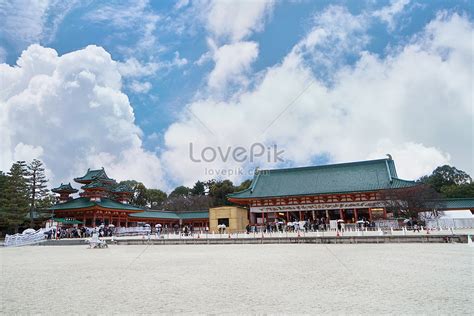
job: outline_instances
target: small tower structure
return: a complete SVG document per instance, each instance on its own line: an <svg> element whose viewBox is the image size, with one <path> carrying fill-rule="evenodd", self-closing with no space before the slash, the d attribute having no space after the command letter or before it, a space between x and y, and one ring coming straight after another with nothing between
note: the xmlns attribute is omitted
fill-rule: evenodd
<svg viewBox="0 0 474 316"><path fill-rule="evenodd" d="M115 199L119 202L123 204L128 204L134 192L132 188L128 185L124 184L119 184L114 187L111 191Z"/></svg>
<svg viewBox="0 0 474 316"><path fill-rule="evenodd" d="M84 185L81 188L84 190L80 194L81 197L86 197L90 199L90 201L99 201L103 198L107 198L110 197L110 189L116 185L116 181L108 177L103 167L101 168L103 169L93 170L88 169L87 173L82 177L74 178L75 181Z"/></svg>
<svg viewBox="0 0 474 316"><path fill-rule="evenodd" d="M59 203L62 203L67 202L67 201L72 199L73 198L69 195L78 192L78 190L73 188L70 183L66 184L61 183L61 185L59 187L51 189L52 192L59 194L59 198L58 196Z"/></svg>

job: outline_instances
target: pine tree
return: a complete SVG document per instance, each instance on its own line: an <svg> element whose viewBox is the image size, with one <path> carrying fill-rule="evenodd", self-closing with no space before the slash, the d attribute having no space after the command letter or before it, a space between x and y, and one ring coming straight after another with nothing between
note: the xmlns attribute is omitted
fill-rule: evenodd
<svg viewBox="0 0 474 316"><path fill-rule="evenodd" d="M13 164L7 176L2 175L2 191L0 202L0 220L2 228L12 229L17 233L19 225L23 224L25 220L25 214L28 209L28 195L27 172L26 163L23 161L18 161Z"/></svg>
<svg viewBox="0 0 474 316"><path fill-rule="evenodd" d="M28 184L30 204L30 220L34 219L33 218L33 212L36 211L38 201L43 199L47 197L48 195L47 183L48 181L45 175L45 170L43 164L40 160L35 159L27 166L28 172Z"/></svg>

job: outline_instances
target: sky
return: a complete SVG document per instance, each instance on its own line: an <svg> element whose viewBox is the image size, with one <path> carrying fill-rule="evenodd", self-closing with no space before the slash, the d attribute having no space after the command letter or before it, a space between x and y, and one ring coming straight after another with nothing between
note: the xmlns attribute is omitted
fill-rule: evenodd
<svg viewBox="0 0 474 316"><path fill-rule="evenodd" d="M7 172L14 161L38 158L44 162L52 186L84 174L87 169L104 167L109 175L118 180L135 179L150 187L168 191L179 185L191 185L198 180L231 179L235 184L252 177L255 169L305 166L393 157L400 178L416 179L441 165L450 164L473 175L473 5L468 1L423 1L403 0L381 1L233 1L118 1L0 0L0 170Z"/></svg>

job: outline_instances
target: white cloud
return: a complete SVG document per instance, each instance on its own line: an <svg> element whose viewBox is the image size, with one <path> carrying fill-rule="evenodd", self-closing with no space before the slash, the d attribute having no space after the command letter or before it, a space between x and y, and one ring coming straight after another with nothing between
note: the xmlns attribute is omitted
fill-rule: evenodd
<svg viewBox="0 0 474 316"><path fill-rule="evenodd" d="M263 27L265 19L270 15L274 5L274 1L270 0L241 1L237 0L232 0L230 1L211 1L203 6L203 10L205 17L207 29L216 37L227 39L234 42L242 40L251 34L256 31L261 31Z"/></svg>
<svg viewBox="0 0 474 316"><path fill-rule="evenodd" d="M329 6L326 10L315 15L313 19L313 26L307 35L298 43L293 48L292 53L304 59L315 71L315 75L319 78L331 79L332 73L336 72L339 67L344 66L345 57L349 55L358 56L369 41L369 37L366 33L370 22L367 16L363 14L355 16L350 13L347 8L339 6Z"/></svg>
<svg viewBox="0 0 474 316"><path fill-rule="evenodd" d="M43 148L40 146L36 146L27 145L21 142L15 146L15 147L13 151L13 161L30 161L35 158L40 159L42 156L44 152Z"/></svg>
<svg viewBox="0 0 474 316"><path fill-rule="evenodd" d="M130 85L129 84L130 89L136 93L147 93L152 87L151 83L149 82L141 82L134 80L133 80Z"/></svg>
<svg viewBox="0 0 474 316"><path fill-rule="evenodd" d="M247 80L244 74L249 71L251 63L255 61L258 55L258 44L254 42L238 42L236 43L222 46L215 50L213 56L215 63L215 67L209 75L208 84L211 89L215 89L221 92L229 83L236 83L243 85Z"/></svg>
<svg viewBox="0 0 474 316"><path fill-rule="evenodd" d="M258 74L247 91L241 91L224 102L214 95L198 99L187 106L180 119L169 127L164 136L166 147L162 157L165 168L174 176L177 182L192 183L197 179L212 178L205 168L266 167L275 165L263 157L253 164L218 160L211 163L194 163L189 157L189 142L193 143L195 154L207 146L219 146L225 150L229 146L243 146L247 148L254 142L277 145L286 151L283 158L295 165L309 165L323 156L333 162L357 160L384 156L390 152L396 162L400 176L412 179L429 172L438 164L450 163L472 174L472 92L473 85L471 40L473 25L465 16L441 14L407 44L394 50L384 58L363 51L364 45L360 43L358 18L344 16L349 13L332 8L333 12L343 12L346 28L315 26L280 63ZM358 58L354 66L343 65L334 68L333 81L330 86L319 79L313 68L314 58L325 54L326 45L321 45L321 39L343 39L348 50L353 46L360 50L353 53ZM314 32L322 28L326 33L319 39ZM235 180L243 177L236 175L228 177Z"/></svg>
<svg viewBox="0 0 474 316"><path fill-rule="evenodd" d="M7 170L16 158L31 159L39 156L54 173L52 184L62 181L70 181L72 177L80 175L88 168L96 168L105 167L111 176L120 179L128 178L142 181L149 186L160 186L164 185L160 162L157 157L142 148L142 131L134 124L135 117L127 96L121 91L122 87L121 77L117 64L105 50L96 46L92 46L60 56L54 50L36 45L32 45L21 54L16 66L0 65L0 125L2 142L0 144L0 169Z"/></svg>
<svg viewBox="0 0 474 316"><path fill-rule="evenodd" d="M11 40L16 40L23 44L26 44L39 41L42 37L44 20L43 19L49 4L49 0L32 1L24 0L26 1L10 2L1 2L0 5L0 21L0 26L8 39Z"/></svg>
<svg viewBox="0 0 474 316"><path fill-rule="evenodd" d="M403 12L404 8L410 3L410 0L391 0L389 5L382 8L381 9L374 12L373 15L374 16L379 18L386 23L387 23L389 30L394 30L396 26L396 19L395 19L399 14Z"/></svg>
<svg viewBox="0 0 474 316"><path fill-rule="evenodd" d="M118 4L108 4L101 6L97 9L86 14L85 18L89 21L96 23L103 23L111 25L119 29L127 30L131 33L136 34L137 40L133 47L121 47L121 50L130 56L135 56L138 54L143 54L148 55L150 51L156 51L158 44L156 33L157 25L161 18L160 16L154 13L149 4L149 0L139 0L137 1L122 2Z"/></svg>
<svg viewBox="0 0 474 316"><path fill-rule="evenodd" d="M247 81L246 74L250 69L250 65L255 61L258 56L258 43L251 41L243 41L252 34L262 30L266 19L270 16L274 5L274 1L233 1L224 2L220 1L212 1L199 3L198 5L201 16L205 21L205 25L210 34L208 38L208 44L210 51L202 55L195 63L201 65L212 59L215 63L214 69L210 73L208 77L208 87L213 90L219 93L230 86L239 88L246 85ZM228 44L220 44L223 42L228 42Z"/></svg>
<svg viewBox="0 0 474 316"><path fill-rule="evenodd" d="M4 1L0 2L0 28L6 39L17 47L22 48L32 43L48 43L53 40L60 24L65 17L69 12L81 3L76 0L67 1L55 0L19 0L17 1Z"/></svg>
<svg viewBox="0 0 474 316"><path fill-rule="evenodd" d="M118 69L121 75L125 77L136 77L149 76L153 75L163 66L158 63L154 62L147 63L143 64L135 58L133 57L128 59L124 62L118 63Z"/></svg>
<svg viewBox="0 0 474 316"><path fill-rule="evenodd" d="M391 141L387 139L381 139L378 143L374 152L370 153L367 157L369 159L378 159L388 153L396 158L396 163L398 167L398 177L404 179L417 179L424 175L430 174L437 167L442 165L449 164L451 159L450 155L435 147L427 147L422 144L410 142L395 144Z"/></svg>
<svg viewBox="0 0 474 316"><path fill-rule="evenodd" d="M179 52L176 51L174 54L174 57L172 62L171 63L172 67L173 66L181 67L188 64L188 60L185 58L181 58Z"/></svg>
<svg viewBox="0 0 474 316"><path fill-rule="evenodd" d="M93 11L87 13L86 18L91 21L96 22L103 23L107 23L117 27L126 29L133 28L138 26L140 20L143 19L144 13L147 9L149 2L148 0L140 0L132 2L122 3L118 5L105 5L98 8Z"/></svg>

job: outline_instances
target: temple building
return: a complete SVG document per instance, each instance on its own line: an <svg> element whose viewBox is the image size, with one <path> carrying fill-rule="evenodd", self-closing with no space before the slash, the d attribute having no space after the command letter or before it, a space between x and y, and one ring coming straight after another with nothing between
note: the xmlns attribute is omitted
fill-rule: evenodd
<svg viewBox="0 0 474 316"><path fill-rule="evenodd" d="M79 192L68 183L52 189L52 192L59 194L58 199L58 203L52 206L50 210L56 220L65 223L71 223L84 225L88 227L94 227L102 224L107 225L111 224L117 227L122 227L135 226L146 223L151 224L156 224L158 223L171 226L175 225L192 224L198 227L207 227L209 220L209 212L180 213L151 210L129 204L134 192L129 186L123 184L119 184L113 179L108 177L104 168L95 170L88 169L85 175L74 179L75 182L81 184L82 191L76 199L70 195Z"/></svg>
<svg viewBox="0 0 474 316"><path fill-rule="evenodd" d="M134 192L131 188L108 177L104 169L88 170L85 175L74 179L75 182L82 185L79 197L74 198L70 195L80 192L69 183L61 185L51 191L58 194L58 203L50 208L54 218L89 227L112 224L119 227L162 224L172 228L178 225L191 225L195 228L210 228L214 230L219 224L225 224L230 230L241 231L247 224L260 225L277 221L313 220L324 218L327 222L341 220L347 223L353 223L360 220L371 221L394 219L395 215L387 207L387 193L401 192L405 189L417 186L417 182L400 179L397 174L394 161L390 157L383 159L305 167L265 170L257 170L248 189L227 195L229 201L240 206L217 207L196 212L174 212L153 210L129 204ZM439 211L467 210L474 213L474 199L470 199L444 199Z"/></svg>
<svg viewBox="0 0 474 316"><path fill-rule="evenodd" d="M273 222L278 219L287 221L300 220L311 220L323 218L327 220L343 220L347 222L354 222L360 219L373 220L390 218L394 214L387 213L386 204L381 200L382 193L387 190L395 190L411 187L417 184L413 181L409 181L398 178L394 161L390 157L385 159L306 167L268 170L257 170L255 174L251 185L248 189L228 195L228 199L232 202L247 206L250 211L249 219L252 224L259 224L267 222Z"/></svg>

